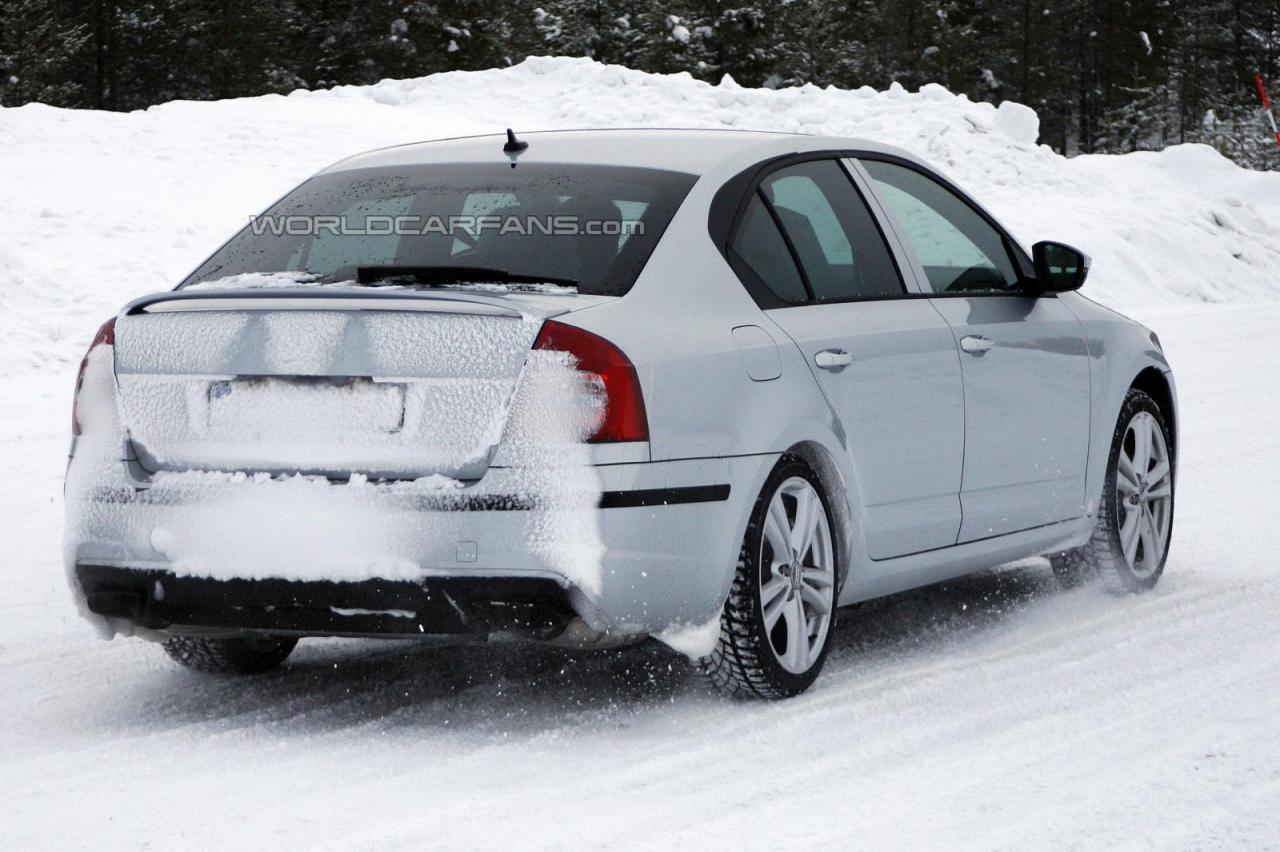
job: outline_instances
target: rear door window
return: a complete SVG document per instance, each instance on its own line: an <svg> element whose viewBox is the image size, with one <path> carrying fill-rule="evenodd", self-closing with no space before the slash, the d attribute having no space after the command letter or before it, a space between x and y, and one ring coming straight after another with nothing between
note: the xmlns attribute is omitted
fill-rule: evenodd
<svg viewBox="0 0 1280 852"><path fill-rule="evenodd" d="M771 213L760 194L755 192L750 200L733 239L731 250L772 293L784 302L798 304L808 301L808 293L790 250Z"/></svg>
<svg viewBox="0 0 1280 852"><path fill-rule="evenodd" d="M818 302L890 297L905 292L899 273L877 224L852 182L841 166L833 160L814 160L781 169L768 176L761 184L761 192L771 205L804 275L814 300Z"/></svg>

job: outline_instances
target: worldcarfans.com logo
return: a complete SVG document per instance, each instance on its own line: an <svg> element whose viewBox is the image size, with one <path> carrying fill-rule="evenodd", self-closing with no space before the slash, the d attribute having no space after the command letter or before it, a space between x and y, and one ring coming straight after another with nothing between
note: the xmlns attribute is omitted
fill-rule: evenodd
<svg viewBox="0 0 1280 852"><path fill-rule="evenodd" d="M624 237L644 234L644 222L637 220L615 219L589 219L571 215L540 216L458 215L454 216L372 215L357 217L338 215L294 215L284 216L264 215L251 217L250 230L254 235L287 236L453 236L469 240L488 234L515 235Z"/></svg>

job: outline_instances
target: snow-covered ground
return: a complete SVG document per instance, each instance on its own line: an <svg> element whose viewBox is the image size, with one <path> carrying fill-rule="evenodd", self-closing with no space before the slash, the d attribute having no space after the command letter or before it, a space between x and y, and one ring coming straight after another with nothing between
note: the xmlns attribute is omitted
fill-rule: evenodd
<svg viewBox="0 0 1280 852"><path fill-rule="evenodd" d="M995 111L931 88L922 94L719 88L573 60L533 60L513 69L212 104L173 103L132 115L60 111L36 106L0 110L0 311L5 331L0 347L0 512L9 582L0 601L0 832L6 847L377 848L396 846L471 848L838 846L1280 848L1280 572L1276 571L1280 462L1274 424L1280 417L1280 175L1243 172L1203 147L1067 161L1034 144L1034 115L1012 104ZM510 647L316 641L303 644L282 671L246 680L209 679L180 669L141 641L100 642L73 611L60 568L61 486L74 368L93 329L130 297L169 286L249 216L326 162L374 145L505 128L530 129L575 126L731 126L862 135L902 145L940 164L1026 239L1061 237L1095 256L1086 292L1156 327L1178 372L1184 422L1178 517L1166 577L1152 595L1118 601L1093 588L1059 592L1043 564L1004 569L843 612L826 672L809 694L778 705L728 703L703 690L682 659L657 646L599 655Z"/></svg>

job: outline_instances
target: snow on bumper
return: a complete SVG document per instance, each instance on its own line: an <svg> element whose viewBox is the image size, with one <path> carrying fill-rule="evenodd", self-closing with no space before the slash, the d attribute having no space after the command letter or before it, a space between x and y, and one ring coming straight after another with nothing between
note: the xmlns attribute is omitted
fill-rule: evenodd
<svg viewBox="0 0 1280 852"><path fill-rule="evenodd" d="M658 634L680 624L704 624L717 616L734 567L736 547L756 483L759 461L718 459L608 465L592 468L601 488L595 507L549 510L521 493L522 471L492 468L481 482L468 488L445 478L378 484L357 477L341 483L307 477L278 478L199 473L157 475L147 488L138 489L126 476L127 463L117 458L109 476L78 472L76 459L68 478L67 571L86 564L169 571L178 576L228 580L279 580L359 583L372 579L424 583L430 578L549 578L568 591L574 609L592 629L622 634ZM133 633L133 625L88 614L78 580L73 582L84 612L108 632Z"/></svg>

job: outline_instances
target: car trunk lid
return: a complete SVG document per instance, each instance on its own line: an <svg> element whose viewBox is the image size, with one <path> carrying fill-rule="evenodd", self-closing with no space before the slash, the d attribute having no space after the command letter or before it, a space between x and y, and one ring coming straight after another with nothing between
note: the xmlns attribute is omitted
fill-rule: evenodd
<svg viewBox="0 0 1280 852"><path fill-rule="evenodd" d="M528 352L544 319L596 304L608 297L334 288L177 291L131 303L117 323L115 352L120 411L139 461L148 471L199 470L313 474L340 478L359 473L377 478L409 479L438 474L466 481L482 477L502 436L512 396Z"/></svg>

